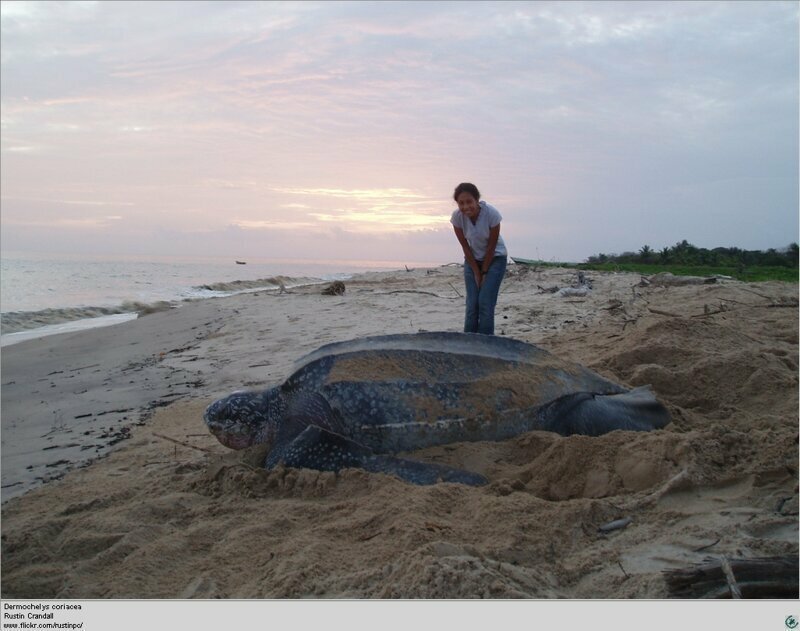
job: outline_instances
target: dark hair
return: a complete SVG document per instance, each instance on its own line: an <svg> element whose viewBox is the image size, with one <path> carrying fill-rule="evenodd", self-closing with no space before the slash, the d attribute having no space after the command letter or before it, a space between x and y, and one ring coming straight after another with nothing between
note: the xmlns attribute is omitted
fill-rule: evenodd
<svg viewBox="0 0 800 631"><path fill-rule="evenodd" d="M478 189L474 184L470 183L460 183L455 189L453 196L454 200L458 202L458 198L461 193L466 192L473 196L476 201L480 201L480 193Z"/></svg>

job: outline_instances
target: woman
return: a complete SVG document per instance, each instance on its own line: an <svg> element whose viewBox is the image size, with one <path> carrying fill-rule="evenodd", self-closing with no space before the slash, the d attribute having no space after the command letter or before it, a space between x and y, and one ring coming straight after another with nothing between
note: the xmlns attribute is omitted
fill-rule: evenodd
<svg viewBox="0 0 800 631"><path fill-rule="evenodd" d="M480 199L480 194L476 186L470 183L461 183L456 188L453 196L459 208L452 213L451 220L456 236L463 250L465 258L464 271L466 290L466 307L464 331L494 335L494 313L500 286L505 272L507 261L507 251L500 233L501 214L495 208Z"/></svg>

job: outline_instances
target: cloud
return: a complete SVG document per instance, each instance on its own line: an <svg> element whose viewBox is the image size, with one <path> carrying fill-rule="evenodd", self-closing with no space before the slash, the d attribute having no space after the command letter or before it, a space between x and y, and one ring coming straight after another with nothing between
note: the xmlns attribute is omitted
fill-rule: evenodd
<svg viewBox="0 0 800 631"><path fill-rule="evenodd" d="M126 206L134 206L134 202L103 201L105 200L82 200L42 198L34 197L17 197L3 196L2 199L5 202L25 202L42 203L50 205L83 206L94 206L98 207L111 206L115 207Z"/></svg>
<svg viewBox="0 0 800 631"><path fill-rule="evenodd" d="M361 189L339 189L317 188L303 189L275 187L271 190L291 195L311 196L325 200L334 200L337 205L342 201L351 202L355 206L330 208L325 211L315 210L315 206L311 206L303 204L297 205L308 211L307 216L322 224L334 224L344 230L357 233L388 233L402 231L415 231L441 228L446 222L447 217L436 211L436 202L423 193L405 188Z"/></svg>
<svg viewBox="0 0 800 631"><path fill-rule="evenodd" d="M425 196L411 190L402 188L378 189L336 189L314 188L307 189L287 188L272 188L276 191L298 195L311 195L335 198L345 198L357 201L390 200L406 199L410 198L419 199L425 199Z"/></svg>
<svg viewBox="0 0 800 631"><path fill-rule="evenodd" d="M103 217L84 217L58 218L51 220L23 219L11 219L6 222L7 226L22 227L45 227L49 229L67 228L90 229L100 229L109 227L113 222L123 219L123 216L107 216Z"/></svg>
<svg viewBox="0 0 800 631"><path fill-rule="evenodd" d="M339 248L332 235L350 247L365 247L364 233L387 239L382 248L397 255L410 245L399 238L446 230L453 186L473 180L516 232L507 238L524 252L547 245L558 259L580 259L627 240L634 250L645 240L725 237L744 247L781 246L766 241L797 233L798 109L798 6L794 3L494 3L2 3L2 224L20 217L21 198L41 198L24 206L32 221L46 222L54 214L48 203L126 199L125 221L172 230L223 231L232 225L252 239L299 235L293 250ZM766 229L745 229L756 207ZM592 235L578 243L569 231ZM208 246L197 238L198 254Z"/></svg>
<svg viewBox="0 0 800 631"><path fill-rule="evenodd" d="M230 224L237 228L248 230L318 230L319 227L317 223L308 221L304 222L281 221L263 220L234 220Z"/></svg>

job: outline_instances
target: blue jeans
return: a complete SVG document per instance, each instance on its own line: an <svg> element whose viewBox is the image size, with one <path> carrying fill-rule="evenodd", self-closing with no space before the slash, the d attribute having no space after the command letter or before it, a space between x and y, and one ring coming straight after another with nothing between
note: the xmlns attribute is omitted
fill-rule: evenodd
<svg viewBox="0 0 800 631"><path fill-rule="evenodd" d="M466 290L466 306L464 332L494 335L494 313L500 286L506 270L507 256L495 256L490 265L488 272L484 275L482 285L478 288L471 266L465 260L464 267L464 275ZM478 267L483 263L478 260Z"/></svg>

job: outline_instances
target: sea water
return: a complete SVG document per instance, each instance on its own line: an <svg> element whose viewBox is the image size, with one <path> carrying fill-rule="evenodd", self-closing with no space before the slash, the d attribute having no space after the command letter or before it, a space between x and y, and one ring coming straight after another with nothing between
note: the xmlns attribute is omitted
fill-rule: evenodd
<svg viewBox="0 0 800 631"><path fill-rule="evenodd" d="M112 258L41 255L3 252L0 261L0 344L6 345L34 337L91 327L112 324L136 317L138 312L177 305L184 300L210 298L249 291L272 290L347 279L357 272L403 269L404 263L389 261L323 261L291 259L249 259L242 265L231 259L209 258ZM416 267L436 265L432 263L413 263Z"/></svg>

